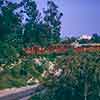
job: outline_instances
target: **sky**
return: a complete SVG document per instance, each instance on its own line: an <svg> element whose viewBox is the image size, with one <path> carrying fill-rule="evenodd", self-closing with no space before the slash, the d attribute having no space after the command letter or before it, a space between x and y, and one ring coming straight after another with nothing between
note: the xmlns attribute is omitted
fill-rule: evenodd
<svg viewBox="0 0 100 100"><path fill-rule="evenodd" d="M61 20L62 22L61 37L70 36L78 36L84 34L100 33L100 0L54 0L54 1L58 6L60 11L63 12L63 16ZM42 11L46 6L47 0L35 0L37 3L39 10ZM21 1L19 0L17 0L17 1ZM16 1L14 0L12 0L14 1Z"/></svg>

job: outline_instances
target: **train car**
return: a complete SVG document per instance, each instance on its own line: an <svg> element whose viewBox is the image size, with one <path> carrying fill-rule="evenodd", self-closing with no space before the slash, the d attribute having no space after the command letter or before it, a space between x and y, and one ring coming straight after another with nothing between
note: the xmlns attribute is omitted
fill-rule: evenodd
<svg viewBox="0 0 100 100"><path fill-rule="evenodd" d="M100 51L100 44L95 43L93 44L76 44L72 45L64 44L58 44L49 46L46 48L45 48L38 46L33 46L30 48L25 48L23 49L26 53L30 55L37 54L50 54L55 53L60 54L61 53L65 53L69 50L68 49L72 48L75 52L87 52Z"/></svg>
<svg viewBox="0 0 100 100"><path fill-rule="evenodd" d="M45 49L40 47L41 46L33 46L30 48L25 48L23 49L26 53L27 54L31 55L36 54L41 54L45 53Z"/></svg>
<svg viewBox="0 0 100 100"><path fill-rule="evenodd" d="M56 45L52 45L47 48L47 53L51 54L49 53L55 53L60 54L58 53L63 53L67 52L68 49L72 47L70 45L60 44L54 44Z"/></svg>

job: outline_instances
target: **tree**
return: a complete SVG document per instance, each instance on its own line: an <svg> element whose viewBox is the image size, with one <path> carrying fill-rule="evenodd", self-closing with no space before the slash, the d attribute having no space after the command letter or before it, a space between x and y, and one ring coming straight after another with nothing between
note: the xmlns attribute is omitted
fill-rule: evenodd
<svg viewBox="0 0 100 100"><path fill-rule="evenodd" d="M6 5L5 6L1 6L1 10L0 21L1 22L0 26L1 24L0 29L0 33L1 37L0 35L0 40L8 43L8 44L13 46L17 48L22 47L22 42L23 44L22 37L22 26L21 28L22 22L21 16L17 11L17 9L21 8L20 7L17 3L13 3L9 1L5 1Z"/></svg>
<svg viewBox="0 0 100 100"><path fill-rule="evenodd" d="M70 44L76 41L78 39L74 37L64 37L61 41L61 43L68 44Z"/></svg>
<svg viewBox="0 0 100 100"><path fill-rule="evenodd" d="M37 6L35 2L36 1L30 0L23 0L22 3L21 3L24 9L24 10L21 11L25 14L26 14L27 18L26 19L26 23L24 28L23 39L24 45L28 46L32 46L34 44L39 44L40 43L39 40L39 30L40 32L39 27L41 19L41 13L40 15L38 8L37 10Z"/></svg>
<svg viewBox="0 0 100 100"><path fill-rule="evenodd" d="M48 9L44 10L45 17L44 15L44 22L47 26L48 31L47 31L49 42L50 40L50 44L53 43L58 43L60 40L60 36L61 22L62 13L60 11L59 13L58 6L51 0L49 0L47 3L47 8Z"/></svg>
<svg viewBox="0 0 100 100"><path fill-rule="evenodd" d="M91 41L94 43L100 43L100 36L97 34L93 34Z"/></svg>
<svg viewBox="0 0 100 100"><path fill-rule="evenodd" d="M9 42L13 44L16 40L17 38L17 33L19 29L20 23L20 19L18 15L17 16L17 12L16 15L14 11L17 9L17 4L16 3L14 4L10 2L6 1L6 5L5 6L1 6L0 9L1 9L0 20L0 40L3 41Z"/></svg>
<svg viewBox="0 0 100 100"><path fill-rule="evenodd" d="M9 64L14 63L18 60L18 55L19 55L16 49L17 48L13 48L15 47L9 45L9 44L1 42L0 43L0 64L7 64L11 63Z"/></svg>

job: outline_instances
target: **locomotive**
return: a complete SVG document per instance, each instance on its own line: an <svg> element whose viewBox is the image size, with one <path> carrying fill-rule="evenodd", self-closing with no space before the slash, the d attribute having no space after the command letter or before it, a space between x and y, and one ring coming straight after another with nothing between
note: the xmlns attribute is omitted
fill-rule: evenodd
<svg viewBox="0 0 100 100"><path fill-rule="evenodd" d="M100 51L100 43L90 43L88 44L74 44L73 47L74 45L74 50L77 52L87 52Z"/></svg>

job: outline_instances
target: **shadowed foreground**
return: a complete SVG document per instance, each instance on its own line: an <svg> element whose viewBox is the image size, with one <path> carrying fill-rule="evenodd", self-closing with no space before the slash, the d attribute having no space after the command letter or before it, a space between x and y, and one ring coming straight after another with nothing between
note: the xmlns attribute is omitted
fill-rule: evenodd
<svg viewBox="0 0 100 100"><path fill-rule="evenodd" d="M27 100L31 95L35 95L33 94L41 90L42 89L44 88L38 84L37 85L24 87L20 88L17 88L7 89L0 91L0 100L24 100L22 99Z"/></svg>

